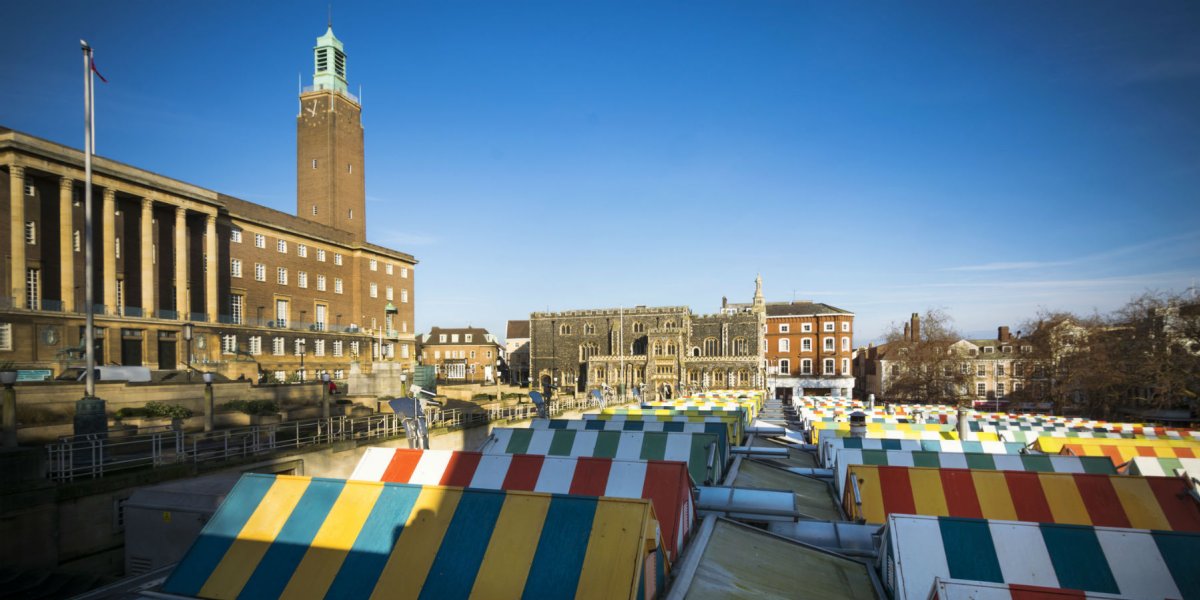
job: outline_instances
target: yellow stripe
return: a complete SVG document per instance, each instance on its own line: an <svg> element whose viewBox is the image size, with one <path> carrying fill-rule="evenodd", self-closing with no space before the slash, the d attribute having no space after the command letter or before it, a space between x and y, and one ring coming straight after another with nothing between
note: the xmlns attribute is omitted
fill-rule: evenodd
<svg viewBox="0 0 1200 600"><path fill-rule="evenodd" d="M972 470L971 474L981 510L982 517L986 519L1011 520L1017 520L1017 516L1008 485L1003 472L999 471Z"/></svg>
<svg viewBox="0 0 1200 600"><path fill-rule="evenodd" d="M418 598L463 492L458 488L424 487L419 495L371 595L371 600Z"/></svg>
<svg viewBox="0 0 1200 600"><path fill-rule="evenodd" d="M946 500L939 469L929 468L910 468L908 471L916 512L921 515L940 516L950 516Z"/></svg>
<svg viewBox="0 0 1200 600"><path fill-rule="evenodd" d="M500 598L516 598L522 595L531 567L551 500L549 495L517 494L507 494L480 567L475 577L475 582L470 597L479 599Z"/></svg>
<svg viewBox="0 0 1200 600"><path fill-rule="evenodd" d="M310 479L301 477L278 476L217 566L212 572L197 595L204 598L215 599L236 598L281 530L310 483Z"/></svg>
<svg viewBox="0 0 1200 600"><path fill-rule="evenodd" d="M606 498L597 503L590 536L575 594L576 599L634 598L640 595L637 589L642 560L646 554L645 545L653 542L654 532L648 530L651 519L652 509L648 500L639 500ZM633 554L629 552L630 547L637 549Z"/></svg>
<svg viewBox="0 0 1200 600"><path fill-rule="evenodd" d="M1075 444L1083 447L1096 446L1114 446L1124 448L1141 447L1168 448L1178 448L1183 447L1200 449L1200 442L1192 440L1174 439L1107 438L1073 438L1046 436L1038 436L1036 443L1036 447L1045 453L1058 454L1061 450L1064 444Z"/></svg>
<svg viewBox="0 0 1200 600"><path fill-rule="evenodd" d="M355 482L346 484L315 536L312 542L280 597L285 598L321 597L325 595L341 567L384 487L381 482Z"/></svg>
<svg viewBox="0 0 1200 600"><path fill-rule="evenodd" d="M1039 479L1053 518L1056 523L1083 525L1092 526L1090 516L1080 494L1074 478L1071 474L1039 473Z"/></svg>
<svg viewBox="0 0 1200 600"><path fill-rule="evenodd" d="M877 467L873 465L853 465L848 470L846 487L848 491L846 510L848 515L864 519L868 523L882 523L886 522L885 506ZM850 481L851 476L859 479L859 490L862 503L861 508L854 505L854 496Z"/></svg>
<svg viewBox="0 0 1200 600"><path fill-rule="evenodd" d="M1162 510L1159 501L1150 488L1145 478L1125 476L1113 476L1110 480L1121 504L1130 522L1130 526L1134 528L1170 530L1171 526Z"/></svg>

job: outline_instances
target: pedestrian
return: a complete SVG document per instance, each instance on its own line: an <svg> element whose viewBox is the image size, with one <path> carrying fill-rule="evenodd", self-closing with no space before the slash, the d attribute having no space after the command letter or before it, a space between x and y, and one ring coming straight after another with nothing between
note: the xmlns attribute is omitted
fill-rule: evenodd
<svg viewBox="0 0 1200 600"><path fill-rule="evenodd" d="M329 394L333 395L337 395L337 386L335 382L330 378L328 390Z"/></svg>

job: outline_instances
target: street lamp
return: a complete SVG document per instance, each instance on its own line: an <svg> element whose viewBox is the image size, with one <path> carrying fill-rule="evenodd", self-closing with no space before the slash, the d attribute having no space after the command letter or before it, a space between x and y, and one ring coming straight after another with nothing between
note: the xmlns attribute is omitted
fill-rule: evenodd
<svg viewBox="0 0 1200 600"><path fill-rule="evenodd" d="M191 382L192 342L194 334L194 324L189 322L183 325L183 337L186 342L187 358L186 364L188 381Z"/></svg>
<svg viewBox="0 0 1200 600"><path fill-rule="evenodd" d="M214 377L212 372L203 372L202 377L205 385L204 394L205 399L204 432L211 432L214 428L214 414L215 410L214 401L214 391L212 385Z"/></svg>

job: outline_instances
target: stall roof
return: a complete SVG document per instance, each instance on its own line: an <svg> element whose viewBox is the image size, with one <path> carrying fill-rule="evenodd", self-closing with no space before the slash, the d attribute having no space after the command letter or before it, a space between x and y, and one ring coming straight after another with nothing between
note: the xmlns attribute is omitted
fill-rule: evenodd
<svg viewBox="0 0 1200 600"><path fill-rule="evenodd" d="M739 465L736 476L730 485L741 488L782 489L791 490L795 496L796 510L809 518L829 520L837 520L843 517L831 493L830 486L823 481L799 475L751 460L742 460Z"/></svg>

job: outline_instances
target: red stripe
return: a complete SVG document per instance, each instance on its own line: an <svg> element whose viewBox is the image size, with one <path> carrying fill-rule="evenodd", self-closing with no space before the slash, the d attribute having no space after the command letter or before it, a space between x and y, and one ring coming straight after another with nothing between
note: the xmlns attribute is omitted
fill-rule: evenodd
<svg viewBox="0 0 1200 600"><path fill-rule="evenodd" d="M1093 525L1128 528L1132 526L1112 485L1111 478L1106 475L1074 474L1074 481Z"/></svg>
<svg viewBox="0 0 1200 600"><path fill-rule="evenodd" d="M423 452L422 450L406 449L396 449L388 466L385 470L381 478L382 482L404 483L408 483L419 462Z"/></svg>
<svg viewBox="0 0 1200 600"><path fill-rule="evenodd" d="M691 493L686 462L648 461L642 496L651 500L658 518L664 542L670 557L674 560L679 550L676 543L678 515L683 509L684 495Z"/></svg>
<svg viewBox="0 0 1200 600"><path fill-rule="evenodd" d="M1184 447L1173 448L1176 454L1176 457L1187 458L1197 458L1196 454L1192 448Z"/></svg>
<svg viewBox="0 0 1200 600"><path fill-rule="evenodd" d="M453 452L451 455L439 484L445 486L469 487L482 457L482 453L474 452Z"/></svg>
<svg viewBox="0 0 1200 600"><path fill-rule="evenodd" d="M1155 448L1146 446L1136 446L1135 449L1137 453L1137 456L1150 457L1156 457L1157 455Z"/></svg>
<svg viewBox="0 0 1200 600"><path fill-rule="evenodd" d="M1145 479L1156 497L1173 530L1180 531L1200 531L1200 505L1189 494L1189 484L1181 478L1159 477L1146 477Z"/></svg>
<svg viewBox="0 0 1200 600"><path fill-rule="evenodd" d="M895 514L916 514L915 501L907 469L902 467L877 466L885 515Z"/></svg>
<svg viewBox="0 0 1200 600"><path fill-rule="evenodd" d="M956 517L983 518L983 516L971 471L967 469L957 469L943 468L939 469L945 498L949 514Z"/></svg>
<svg viewBox="0 0 1200 600"><path fill-rule="evenodd" d="M1054 522L1053 516L1051 512L1039 479L1039 474L1035 472L1003 471L1018 519L1022 521L1043 522Z"/></svg>
<svg viewBox="0 0 1200 600"><path fill-rule="evenodd" d="M607 458L582 457L577 460L575 469L568 493L575 495L601 496L605 494L612 464L612 460Z"/></svg>
<svg viewBox="0 0 1200 600"><path fill-rule="evenodd" d="M531 491L535 488L545 456L539 455L518 454L512 456L512 460L502 485L502 490L514 490Z"/></svg>
<svg viewBox="0 0 1200 600"><path fill-rule="evenodd" d="M1084 591L1019 584L1008 584L1010 596L1014 600L1063 600L1066 598L1077 598L1086 599L1088 594Z"/></svg>

